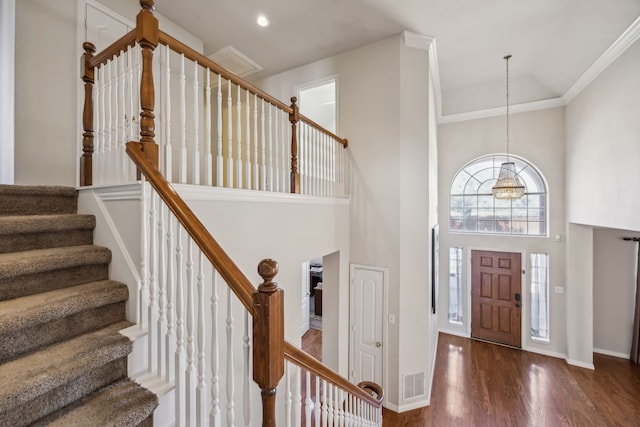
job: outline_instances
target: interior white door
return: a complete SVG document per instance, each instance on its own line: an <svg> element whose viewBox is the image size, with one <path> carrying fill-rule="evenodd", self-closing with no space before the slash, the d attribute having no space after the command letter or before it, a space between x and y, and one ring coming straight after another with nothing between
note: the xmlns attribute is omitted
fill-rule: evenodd
<svg viewBox="0 0 640 427"><path fill-rule="evenodd" d="M351 266L351 334L352 358L351 381L357 383L363 381L372 381L380 385L383 385L383 345L384 308L383 301L386 276L385 270L372 267Z"/></svg>
<svg viewBox="0 0 640 427"><path fill-rule="evenodd" d="M129 32L132 28L123 19L117 18L113 12L100 9L91 4L86 3L86 40L92 43L96 46L97 52L99 52Z"/></svg>
<svg viewBox="0 0 640 427"><path fill-rule="evenodd" d="M301 280L301 336L305 334L308 330L310 326L310 320L309 322L310 312L310 299L309 266L309 262L302 263Z"/></svg>

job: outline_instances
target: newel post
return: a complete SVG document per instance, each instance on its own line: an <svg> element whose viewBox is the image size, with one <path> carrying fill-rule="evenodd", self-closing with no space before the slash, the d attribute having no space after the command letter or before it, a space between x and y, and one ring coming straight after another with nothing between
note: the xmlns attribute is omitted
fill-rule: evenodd
<svg viewBox="0 0 640 427"><path fill-rule="evenodd" d="M154 112L155 98L152 66L153 56L153 52L158 43L159 37L158 20L152 13L155 8L154 0L141 0L140 3L142 10L138 13L136 23L136 40L141 47L142 55L142 69L140 87L140 102L141 106L140 121L140 141L142 145L142 149L148 159L156 166L158 166L158 147L154 140L155 134Z"/></svg>
<svg viewBox="0 0 640 427"><path fill-rule="evenodd" d="M297 97L291 97L291 105L292 111L289 115L289 119L292 126L291 156L291 168L290 179L291 193L300 193L300 176L298 170L298 152L297 129L297 123L299 120L299 110L297 104Z"/></svg>
<svg viewBox="0 0 640 427"><path fill-rule="evenodd" d="M284 373L284 293L273 280L278 271L278 265L276 261L269 259L265 259L258 264L258 271L264 282L259 285L258 289L253 295L253 379L259 386L261 390L263 413L262 427L276 426L276 388Z"/></svg>
<svg viewBox="0 0 640 427"><path fill-rule="evenodd" d="M84 53L82 57L83 67L82 81L84 82L84 89L83 126L82 155L80 162L80 186L92 186L92 157L94 149L93 112L93 96L94 74L94 68L91 63L96 49L95 45L89 42L83 43Z"/></svg>

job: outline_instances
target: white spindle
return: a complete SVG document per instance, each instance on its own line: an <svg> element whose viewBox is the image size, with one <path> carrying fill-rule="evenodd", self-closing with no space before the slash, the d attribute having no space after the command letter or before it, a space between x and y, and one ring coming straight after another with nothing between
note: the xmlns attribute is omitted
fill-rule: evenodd
<svg viewBox="0 0 640 427"><path fill-rule="evenodd" d="M168 221L167 222L166 242L167 272L166 276L167 284L167 330L165 338L165 366L166 368L165 377L167 381L172 382L174 378L175 367L174 360L170 351L172 347L174 338L174 309L175 277L175 259L173 255L173 251L175 246L174 231L176 224L175 217L167 210Z"/></svg>
<svg viewBox="0 0 640 427"><path fill-rule="evenodd" d="M312 405L313 403L311 397L311 375L309 371L305 371L305 427L311 427L311 423Z"/></svg>
<svg viewBox="0 0 640 427"><path fill-rule="evenodd" d="M257 94L254 95L253 112L253 148L254 152L253 159L253 182L252 189L259 190L259 183L258 152L259 141L258 128L258 99Z"/></svg>
<svg viewBox="0 0 640 427"><path fill-rule="evenodd" d="M125 150L125 141L126 137L125 132L125 120L126 116L125 103L125 91L126 87L125 76L125 59L124 52L120 51L117 57L118 68L119 68L117 85L118 89L117 97L118 113L116 116L118 120L117 127L118 125L117 134L118 132L117 145L117 164L118 182L126 182L125 166L128 159Z"/></svg>
<svg viewBox="0 0 640 427"><path fill-rule="evenodd" d="M233 339L233 326L232 303L232 292L230 287L227 287L227 311L226 324L227 346L226 384L227 404L227 424L229 427L233 427L235 422L234 419L235 415L234 402L234 362Z"/></svg>
<svg viewBox="0 0 640 427"><path fill-rule="evenodd" d="M186 86L185 63L185 59L184 54L181 54L180 69L180 115L181 137L181 144L179 156L179 183L187 183L187 135L186 112Z"/></svg>
<svg viewBox="0 0 640 427"><path fill-rule="evenodd" d="M105 143L105 149L106 149L104 170L105 172L106 182L112 182L112 177L106 172L112 169L111 157L113 141L112 128L112 99L111 60L108 60L106 66L106 84L105 93L106 97L105 101L106 113L105 130L106 134Z"/></svg>
<svg viewBox="0 0 640 427"><path fill-rule="evenodd" d="M192 183L196 185L200 185L200 163L199 140L199 125L200 105L199 92L198 73L199 69L197 60L194 63L193 97L193 140L194 146L192 170Z"/></svg>
<svg viewBox="0 0 640 427"><path fill-rule="evenodd" d="M194 425L196 421L195 411L196 395L195 397L196 381L196 374L194 364L195 342L195 316L194 289L196 285L194 277L193 244L191 237L187 237L186 281L187 301L186 309L187 337L187 346L186 389L186 402L187 406L186 415L186 425Z"/></svg>
<svg viewBox="0 0 640 427"><path fill-rule="evenodd" d="M288 130L290 127L290 123L288 120L288 114L283 111L280 111L281 119L281 137L280 139L282 144L281 163L282 167L280 172L281 176L280 180L282 184L281 189L282 192L288 192L287 184L289 180L287 178L290 171L291 145L291 138L287 138L288 134ZM298 173L299 171L299 165L298 167ZM299 142L298 147L299 149Z"/></svg>
<svg viewBox="0 0 640 427"><path fill-rule="evenodd" d="M223 176L224 178L223 169L223 158L222 154L223 152L222 137L223 139L222 130L222 88L221 76L222 75L218 74L217 79L217 174L216 185L220 187L224 187Z"/></svg>
<svg viewBox="0 0 640 427"><path fill-rule="evenodd" d="M212 272L212 286L211 307L212 327L211 362L211 370L212 374L210 423L210 427L220 427L221 421L221 416L219 404L219 354L218 321L218 300L217 273L214 269Z"/></svg>
<svg viewBox="0 0 640 427"><path fill-rule="evenodd" d="M198 296L198 311L197 315L198 319L198 334L197 338L198 348L198 379L197 392L196 417L197 425L201 426L205 425L207 418L207 399L205 361L206 354L205 351L206 340L205 313L205 302L204 287L205 283L204 270L204 255L202 251L198 249L198 274L197 278Z"/></svg>
<svg viewBox="0 0 640 427"><path fill-rule="evenodd" d="M231 81L227 81L228 86L227 101L227 188L233 188L233 136L232 125L233 121L232 102L232 85Z"/></svg>
<svg viewBox="0 0 640 427"><path fill-rule="evenodd" d="M339 426L344 426L345 424L345 418L344 401L344 397L343 390L341 389L337 389L337 403L339 422Z"/></svg>
<svg viewBox="0 0 640 427"><path fill-rule="evenodd" d="M210 78L211 72L207 67L206 72L205 115L205 135L206 147L205 170L205 183L208 187L213 185L213 165L211 141L211 85Z"/></svg>
<svg viewBox="0 0 640 427"><path fill-rule="evenodd" d="M320 378L314 375L315 387L315 399L314 408L315 422L314 427L320 427L321 406L320 391L320 382L321 384Z"/></svg>
<svg viewBox="0 0 640 427"><path fill-rule="evenodd" d="M168 45L165 48L165 68L164 72L165 82L165 94L164 117L165 134L164 151L164 174L168 182L172 182L172 157L173 155L171 141L171 80L170 57L170 49Z"/></svg>
<svg viewBox="0 0 640 427"><path fill-rule="evenodd" d="M245 427L250 427L251 415L250 392L252 383L250 369L251 362L250 351L250 344L249 325L251 321L249 312L245 310L244 313L244 323L243 346L243 360L244 364L243 389L243 407L244 423Z"/></svg>
<svg viewBox="0 0 640 427"><path fill-rule="evenodd" d="M276 192L280 192L280 176L279 149L280 145L279 132L279 119L280 115L277 107L273 107L275 108L274 121L274 139L272 143L274 151L272 159L273 169L273 179L272 190Z"/></svg>
<svg viewBox="0 0 640 427"><path fill-rule="evenodd" d="M266 150L265 117L265 101L266 100L262 99L261 118L261 147L262 153L261 160L262 170L261 175L260 190L265 191L267 190L267 181L268 179L266 173L267 169Z"/></svg>
<svg viewBox="0 0 640 427"><path fill-rule="evenodd" d="M157 338L158 376L163 376L166 371L166 366L164 366L165 358L163 357L166 332L165 327L165 287L166 283L165 278L166 269L165 264L166 258L165 232L164 227L165 213L167 209L165 204L158 198L157 219L157 251L158 251L156 268L158 296Z"/></svg>
<svg viewBox="0 0 640 427"><path fill-rule="evenodd" d="M266 190L273 191L274 186L273 183L273 147L273 118L272 111L273 109L271 104L268 104L268 182Z"/></svg>
<svg viewBox="0 0 640 427"><path fill-rule="evenodd" d="M105 135L104 131L105 111L105 85L104 72L105 68L102 64L98 69L97 75L96 88L97 95L95 104L98 105L95 112L96 122L95 124L96 128L95 137L96 135L96 143L94 151L94 157L95 155L93 178L96 184L100 184L103 183L104 159L104 145Z"/></svg>
<svg viewBox="0 0 640 427"><path fill-rule="evenodd" d="M236 135L236 144L237 148L236 157L236 188L243 188L242 181L242 111L241 88L239 84L237 87L237 101L236 128L237 126Z"/></svg>
<svg viewBox="0 0 640 427"><path fill-rule="evenodd" d="M142 224L141 231L140 245L141 251L140 255L141 257L140 265L141 283L139 298L139 323L142 328L148 328L148 319L143 314L147 308L145 304L148 300L147 295L149 279L148 225L147 217L149 200L148 184L146 183L143 175L141 178L141 208L140 223Z"/></svg>
<svg viewBox="0 0 640 427"><path fill-rule="evenodd" d="M246 97L245 116L245 184L244 188L251 189L251 159L250 161L251 153L251 138L250 129L251 125L250 104L250 92L247 90L245 90Z"/></svg>
<svg viewBox="0 0 640 427"><path fill-rule="evenodd" d="M335 405L334 396L334 388L333 384L329 383L328 384L328 393L327 391L328 399L328 420L329 426L334 426Z"/></svg>
<svg viewBox="0 0 640 427"><path fill-rule="evenodd" d="M175 400L176 425L183 426L186 421L185 404L186 400L185 367L186 361L184 345L184 289L182 227L178 224L176 234L176 246L175 250L176 266L176 340L175 363L175 391L176 395Z"/></svg>
<svg viewBox="0 0 640 427"><path fill-rule="evenodd" d="M149 206L149 215L148 219L149 229L149 243L148 241L150 258L149 269L149 295L148 318L148 342L149 346L148 355L149 358L148 363L149 370L157 373L157 341L156 304L156 298L155 296L157 280L157 261L158 257L157 250L157 235L155 231L155 220L157 204L157 193L152 190Z"/></svg>
<svg viewBox="0 0 640 427"><path fill-rule="evenodd" d="M302 387L301 380L302 372L300 366L294 365L295 370L294 373L294 380L295 384L294 388L295 392L294 399L294 424L296 427L302 425L302 421L301 417L302 411Z"/></svg>
<svg viewBox="0 0 640 427"><path fill-rule="evenodd" d="M323 427L327 427L328 425L328 410L327 393L327 389L329 385L327 381L323 379L322 380L322 405L321 403L322 409L322 425ZM320 379L318 376L317 380L319 381Z"/></svg>
<svg viewBox="0 0 640 427"><path fill-rule="evenodd" d="M292 402L291 379L291 370L292 364L285 361L285 427L291 427L292 421Z"/></svg>
<svg viewBox="0 0 640 427"><path fill-rule="evenodd" d="M312 140L314 148L314 157L312 161L314 166L314 186L313 195L320 195L320 165L321 163L319 138L317 129L312 128Z"/></svg>

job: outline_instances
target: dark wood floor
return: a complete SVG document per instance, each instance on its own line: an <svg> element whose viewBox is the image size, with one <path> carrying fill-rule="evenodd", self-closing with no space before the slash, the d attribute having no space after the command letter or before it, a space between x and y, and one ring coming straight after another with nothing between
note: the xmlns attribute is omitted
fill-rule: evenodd
<svg viewBox="0 0 640 427"><path fill-rule="evenodd" d="M311 328L302 336L302 349L322 362L322 331Z"/></svg>
<svg viewBox="0 0 640 427"><path fill-rule="evenodd" d="M465 426L496 426L579 426L640 426L640 368L627 360L603 355L594 354L595 371L568 365L564 360L440 333L439 338L431 402L429 407L397 414L386 409L383 413L383 426L390 426Z"/></svg>

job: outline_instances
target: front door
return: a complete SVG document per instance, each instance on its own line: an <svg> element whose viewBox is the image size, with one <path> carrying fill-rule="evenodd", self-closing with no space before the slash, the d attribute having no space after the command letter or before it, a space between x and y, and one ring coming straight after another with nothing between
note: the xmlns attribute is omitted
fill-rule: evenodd
<svg viewBox="0 0 640 427"><path fill-rule="evenodd" d="M351 312L350 316L351 330L351 341L352 355L350 380L355 383L363 381L370 381L383 385L383 324L384 320L383 305L384 290L386 278L386 270L373 267L351 265Z"/></svg>
<svg viewBox="0 0 640 427"><path fill-rule="evenodd" d="M521 254L515 253L484 251L472 251L472 306L471 333L472 337L504 344L516 347L521 347Z"/></svg>

